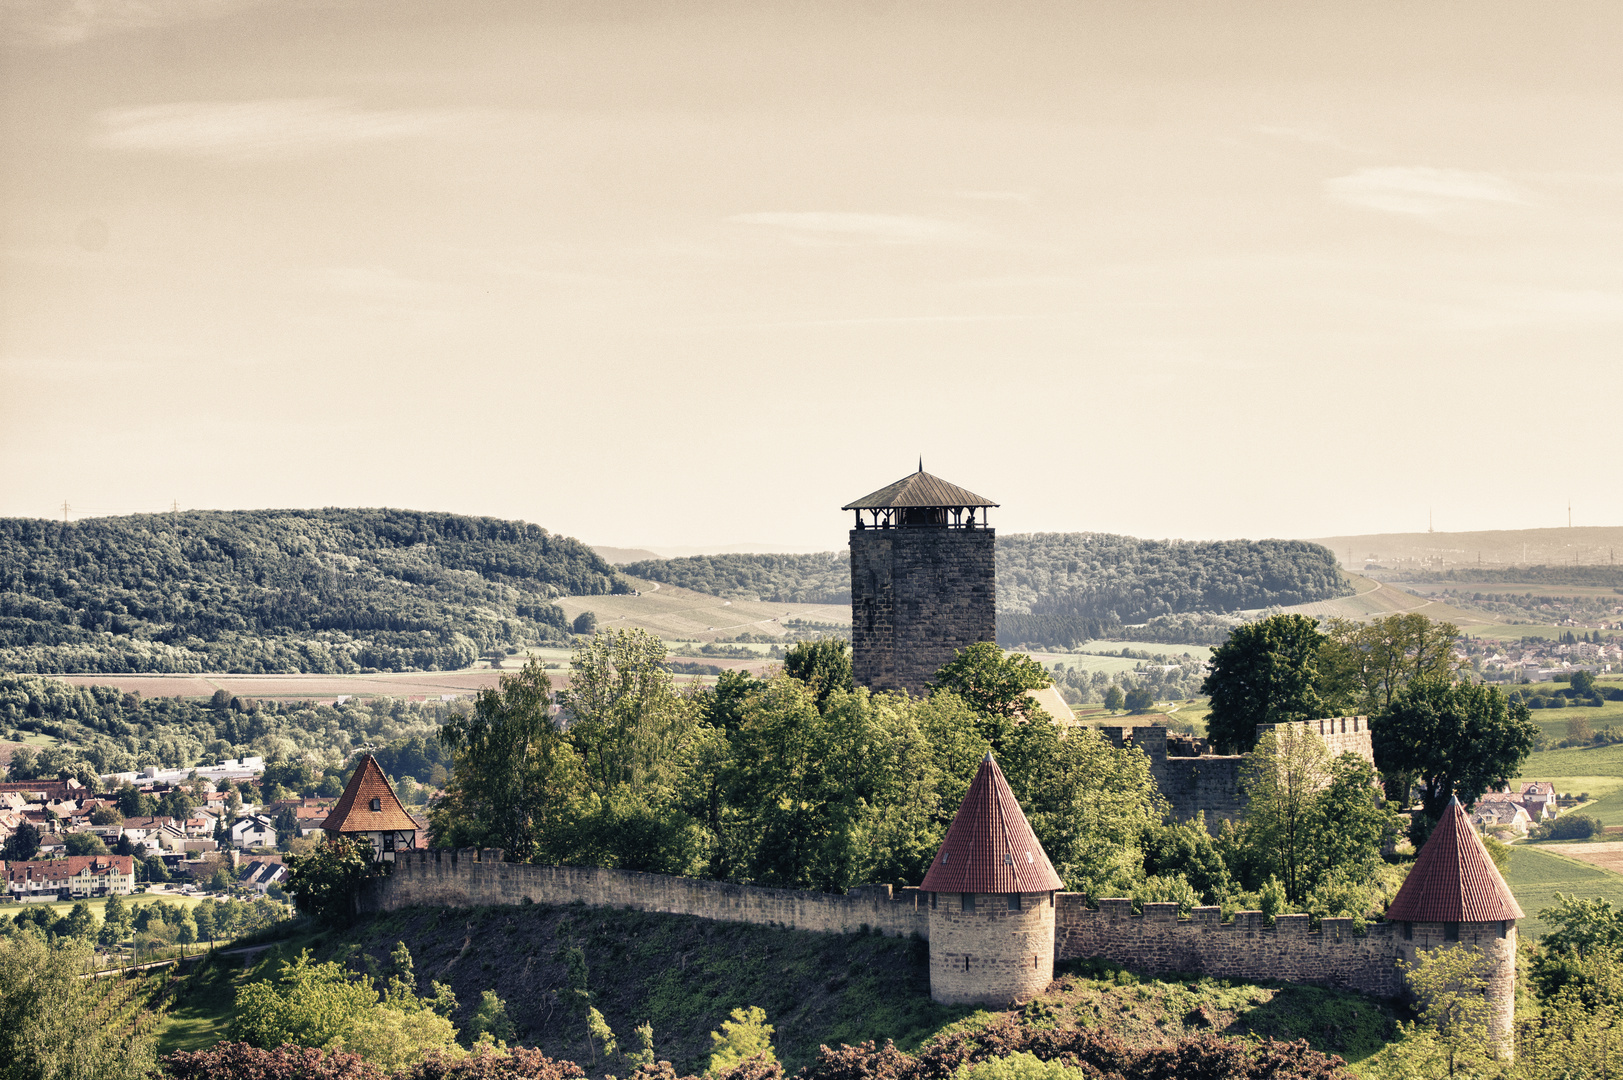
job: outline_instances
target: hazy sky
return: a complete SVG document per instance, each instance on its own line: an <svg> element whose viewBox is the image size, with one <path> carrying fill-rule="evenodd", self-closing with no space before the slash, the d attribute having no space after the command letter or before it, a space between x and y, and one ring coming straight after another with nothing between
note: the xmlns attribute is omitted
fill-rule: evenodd
<svg viewBox="0 0 1623 1080"><path fill-rule="evenodd" d="M1426 528L1457 529L1563 525L1570 494L1577 524L1623 524L1618 437L1623 367L1623 3L999 3L275 2L216 0L4 0L0 95L0 514L42 516L182 507L385 505L516 517L605 544L843 546L847 501L899 478L917 464L1000 502L1001 530L1104 530L1156 537L1303 536Z"/></svg>

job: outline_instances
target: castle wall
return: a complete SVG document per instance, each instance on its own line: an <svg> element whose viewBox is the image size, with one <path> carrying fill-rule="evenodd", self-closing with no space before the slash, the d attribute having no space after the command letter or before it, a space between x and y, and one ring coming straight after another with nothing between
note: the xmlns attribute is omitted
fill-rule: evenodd
<svg viewBox="0 0 1623 1080"><path fill-rule="evenodd" d="M1188 821L1203 811L1208 828L1215 833L1223 820L1236 820L1243 815L1247 802L1240 784L1242 767L1248 755L1218 755L1202 753L1197 756L1181 756L1169 752L1167 728L1159 725L1139 726L1106 726L1100 730L1119 748L1130 743L1140 748L1148 758L1151 772L1176 821ZM1319 735L1325 742L1331 759L1352 752L1374 765L1372 743L1367 716L1349 716L1302 721L1294 725ZM1258 734L1289 726L1283 725L1258 725Z"/></svg>
<svg viewBox="0 0 1623 1080"><path fill-rule="evenodd" d="M1421 951L1460 944L1477 947L1484 957L1484 973L1487 982L1486 995L1492 1008L1489 1026L1494 1036L1507 1044L1513 1030L1517 936L1515 922L1458 923L1456 938L1450 939L1446 923L1393 923L1393 935L1399 957L1412 966Z"/></svg>
<svg viewBox="0 0 1623 1080"><path fill-rule="evenodd" d="M1097 911L1088 909L1082 894L1060 893L1056 905L1056 960L1102 957L1148 975L1181 972L1254 980L1272 979L1352 990L1383 997L1398 995L1403 989L1395 927L1391 924L1372 924L1363 935L1352 933L1352 919L1323 918L1320 931L1310 932L1308 915L1281 915L1272 928L1264 926L1261 912L1239 912L1230 923L1221 923L1219 907L1196 908L1188 920L1177 918L1177 904L1144 904L1144 916L1131 915L1131 899L1103 899Z"/></svg>
<svg viewBox="0 0 1623 1080"><path fill-rule="evenodd" d="M843 895L768 888L603 868L528 865L502 862L500 850L435 850L398 853L391 875L380 880L362 905L365 910L388 911L415 905L463 906L517 904L527 899L537 903L567 904L579 901L588 905L690 915L722 921L839 933L855 932L865 926L895 937L929 933L928 909L920 905L918 889L907 888L894 895L891 886L860 886Z"/></svg>
<svg viewBox="0 0 1623 1080"><path fill-rule="evenodd" d="M900 528L851 530L853 674L856 684L878 690L902 690L923 694L927 681L962 648L973 643L996 641L995 530L988 528L904 527Z"/></svg>
<svg viewBox="0 0 1623 1080"><path fill-rule="evenodd" d="M1019 894L1019 909L1009 909L1009 894L975 894L973 909L965 910L963 893L933 893L924 903L929 905L931 995L935 1001L948 1004L987 1004L1001 1007L1037 996L1053 979L1055 910L1053 893Z"/></svg>

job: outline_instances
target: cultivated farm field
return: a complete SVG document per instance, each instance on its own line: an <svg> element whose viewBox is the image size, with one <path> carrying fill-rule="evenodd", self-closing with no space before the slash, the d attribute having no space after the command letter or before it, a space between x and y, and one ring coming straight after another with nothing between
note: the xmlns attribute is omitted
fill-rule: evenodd
<svg viewBox="0 0 1623 1080"><path fill-rule="evenodd" d="M779 636L787 634L786 622L796 620L850 627L850 605L771 603L740 600L730 601L708 594L635 578L627 578L641 594L565 597L556 601L571 621L585 610L597 615L599 630L640 628L667 639L679 638L710 641L747 632Z"/></svg>
<svg viewBox="0 0 1623 1080"><path fill-rule="evenodd" d="M1519 933L1531 937L1539 937L1549 929L1549 925L1538 918L1538 912L1554 906L1557 892L1584 897L1597 897L1623 908L1623 875L1555 853L1563 848L1515 846L1511 847L1510 871L1506 876L1506 881L1527 916L1518 926Z"/></svg>

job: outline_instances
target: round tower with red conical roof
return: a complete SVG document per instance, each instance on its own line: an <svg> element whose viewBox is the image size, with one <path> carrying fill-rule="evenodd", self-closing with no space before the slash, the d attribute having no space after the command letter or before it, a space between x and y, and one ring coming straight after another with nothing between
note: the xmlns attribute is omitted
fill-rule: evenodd
<svg viewBox="0 0 1623 1080"><path fill-rule="evenodd" d="M1454 797L1421 850L1415 864L1385 915L1397 927L1399 955L1413 965L1423 951L1462 944L1474 947L1482 954L1487 998L1491 1006L1490 1030L1505 1045L1513 1028L1516 963L1516 920L1525 916L1459 802Z"/></svg>
<svg viewBox="0 0 1623 1080"><path fill-rule="evenodd" d="M1052 981L1055 940L1054 895L1063 885L1031 829L995 759L987 753L920 888L929 898L931 994L938 1003L1006 1005L1036 996Z"/></svg>

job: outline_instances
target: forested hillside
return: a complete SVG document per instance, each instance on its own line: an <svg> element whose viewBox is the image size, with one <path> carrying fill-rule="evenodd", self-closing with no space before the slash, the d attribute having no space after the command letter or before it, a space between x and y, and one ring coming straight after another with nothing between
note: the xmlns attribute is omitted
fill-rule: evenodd
<svg viewBox="0 0 1623 1080"><path fill-rule="evenodd" d="M77 687L46 676L0 674L0 740L20 731L52 735L72 747L13 751L10 778L54 777L64 772L93 775L152 767L181 768L258 753L271 761L299 760L327 767L340 768L359 747L374 746L382 766L394 777L410 775L426 784L443 780L445 756L434 735L458 707L437 701L422 703L385 698L355 699L337 706L307 702L238 701L219 694L213 702L174 697L145 697L104 686Z"/></svg>
<svg viewBox="0 0 1623 1080"><path fill-rule="evenodd" d="M396 509L330 509L288 511L196 511L58 523L36 519L0 519L0 669L16 672L137 671L337 672L458 668L496 644L566 640L565 618L552 597L626 591L615 570L581 542L520 522Z"/></svg>
<svg viewBox="0 0 1623 1080"><path fill-rule="evenodd" d="M807 554L728 554L649 560L628 564L622 568L630 575L732 599L758 599L768 602L846 604L851 600L849 555L845 551Z"/></svg>
<svg viewBox="0 0 1623 1080"><path fill-rule="evenodd" d="M1328 599L1350 593L1330 549L1309 542L1276 540L1191 542L1157 541L1103 533L1003 534L997 541L999 637L1005 644L1069 645L1092 638L1126 635L1165 641L1222 641L1230 627L1219 620L1192 617ZM632 575L727 597L789 602L849 603L850 573L847 552L798 555L733 554L644 561L624 567ZM1146 623L1133 633L1123 627Z"/></svg>

